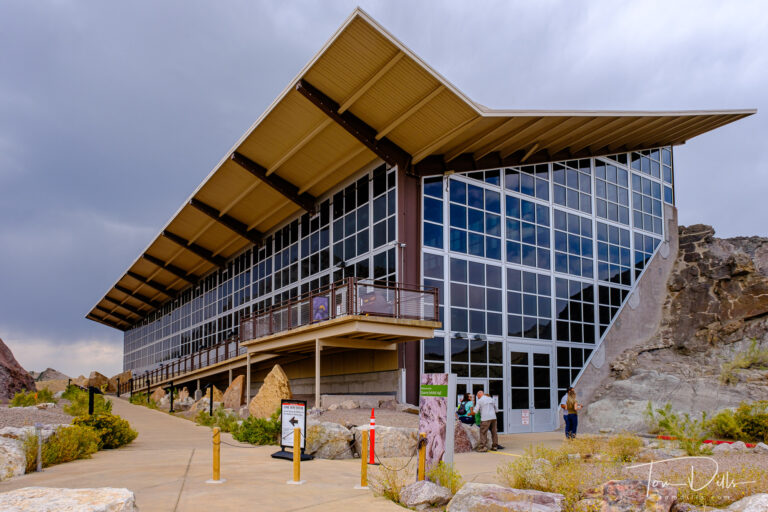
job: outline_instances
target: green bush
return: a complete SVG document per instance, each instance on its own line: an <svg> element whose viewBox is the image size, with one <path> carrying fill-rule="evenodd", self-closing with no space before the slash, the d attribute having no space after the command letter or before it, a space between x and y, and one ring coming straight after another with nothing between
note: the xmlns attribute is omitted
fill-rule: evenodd
<svg viewBox="0 0 768 512"><path fill-rule="evenodd" d="M240 420L238 416L226 412L222 406L218 406L213 412L213 416L210 415L208 409L199 411L195 417L194 421L200 425L210 427L219 427L222 432L231 432L237 428Z"/></svg>
<svg viewBox="0 0 768 512"><path fill-rule="evenodd" d="M768 442L768 401L764 400L751 403L744 402L734 411L728 409L718 412L712 419L707 422L707 428L714 437L752 442Z"/></svg>
<svg viewBox="0 0 768 512"><path fill-rule="evenodd" d="M15 394L10 403L10 407L24 407L33 406L40 403L57 403L58 401L53 395L51 391L46 388L39 391L20 391Z"/></svg>
<svg viewBox="0 0 768 512"><path fill-rule="evenodd" d="M129 443L133 441L138 435L136 431L130 428L130 424L119 416L108 414L101 414L90 416L81 416L73 419L73 425L93 428L99 436L99 449L114 449Z"/></svg>
<svg viewBox="0 0 768 512"><path fill-rule="evenodd" d="M68 427L59 427L54 434L49 437L42 447L42 467L47 467L57 464L89 457L98 450L99 436L92 428L80 426L70 426ZM35 471L36 467L38 444L38 438L35 434L27 436L24 440L24 447L26 458L27 472Z"/></svg>
<svg viewBox="0 0 768 512"><path fill-rule="evenodd" d="M63 407L64 412L72 416L83 416L88 414L89 400L89 393L78 388L74 388L70 393L69 389L67 395L71 403ZM112 408L112 403L105 399L103 395L94 394L94 414L111 414Z"/></svg>
<svg viewBox="0 0 768 512"><path fill-rule="evenodd" d="M702 447L702 442L706 439L708 420L704 411L700 420L692 419L687 412L681 416L674 412L669 402L662 408L653 409L650 401L646 412L652 432L666 435L676 438L682 448L688 455L693 456L711 453L711 447L707 446Z"/></svg>
<svg viewBox="0 0 768 512"><path fill-rule="evenodd" d="M150 398L148 401L146 392L135 392L129 399L129 403L136 405L141 405L147 407L151 409L157 409L158 407L156 402Z"/></svg>
<svg viewBox="0 0 768 512"><path fill-rule="evenodd" d="M281 423L279 420L280 411L278 410L268 419L249 417L231 431L233 438L239 441L259 445L274 445L279 444L281 433Z"/></svg>

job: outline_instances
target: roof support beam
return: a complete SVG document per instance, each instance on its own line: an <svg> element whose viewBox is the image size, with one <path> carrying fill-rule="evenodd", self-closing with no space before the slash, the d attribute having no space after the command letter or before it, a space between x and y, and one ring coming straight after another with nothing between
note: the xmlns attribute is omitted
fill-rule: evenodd
<svg viewBox="0 0 768 512"><path fill-rule="evenodd" d="M411 116L438 95L445 89L445 85L440 85L433 90L402 113L397 115L396 117L387 123L387 125L378 132L375 138L379 140L384 137L390 132Z"/></svg>
<svg viewBox="0 0 768 512"><path fill-rule="evenodd" d="M285 197L296 204L307 212L314 213L316 209L316 199L308 193L299 194L299 188L276 174L269 175L267 169L239 152L233 152L230 159L241 167Z"/></svg>
<svg viewBox="0 0 768 512"><path fill-rule="evenodd" d="M135 272L129 270L126 273L126 275L138 281L143 284L151 287L169 297L173 299L178 296L178 292L170 290L160 283L151 279L145 277Z"/></svg>
<svg viewBox="0 0 768 512"><path fill-rule="evenodd" d="M326 128L333 121L327 117L317 126L298 141L271 166L267 171L267 176L272 174L282 165L311 140Z"/></svg>
<svg viewBox="0 0 768 512"><path fill-rule="evenodd" d="M434 151L474 126L479 122L483 120L483 116L478 115L470 118L461 123L457 126L451 129L442 135L433 142L420 149L415 153L413 158L414 162L418 162L430 155Z"/></svg>
<svg viewBox="0 0 768 512"><path fill-rule="evenodd" d="M137 300L146 304L154 308L159 308L162 304L150 298L136 292L130 290L118 284L114 286L115 289L132 297Z"/></svg>
<svg viewBox="0 0 768 512"><path fill-rule="evenodd" d="M214 256L213 252L174 233L167 230L163 230L161 235L169 240L217 267L223 266L227 261L222 257Z"/></svg>
<svg viewBox="0 0 768 512"><path fill-rule="evenodd" d="M244 223L227 214L222 214L220 211L198 199L193 198L189 201L189 205L193 207L230 230L244 239L256 245L260 245L263 237L262 233L255 229L248 229L248 226Z"/></svg>
<svg viewBox="0 0 768 512"><path fill-rule="evenodd" d="M118 313L112 311L102 306L97 305L95 308L105 313L106 314L118 319L126 323L131 324L132 322L126 317Z"/></svg>
<svg viewBox="0 0 768 512"><path fill-rule="evenodd" d="M194 284L199 278L197 275L191 274L176 266L165 262L159 258L153 256L145 253L141 256L151 263L165 270L178 278L183 280L190 284Z"/></svg>
<svg viewBox="0 0 768 512"><path fill-rule="evenodd" d="M302 78L296 83L296 90L374 153L387 163L405 170L409 169L412 159L411 155L386 137L376 140L377 131L349 111L339 113L339 104Z"/></svg>
<svg viewBox="0 0 768 512"><path fill-rule="evenodd" d="M127 304L122 303L114 299L112 299L105 295L104 299L108 302L126 310L138 316L143 317L146 313L134 307Z"/></svg>

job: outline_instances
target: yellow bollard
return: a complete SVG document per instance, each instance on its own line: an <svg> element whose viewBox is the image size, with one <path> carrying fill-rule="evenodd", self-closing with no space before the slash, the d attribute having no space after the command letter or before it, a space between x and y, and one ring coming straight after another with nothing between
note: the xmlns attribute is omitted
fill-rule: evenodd
<svg viewBox="0 0 768 512"><path fill-rule="evenodd" d="M418 480L422 482L425 478L426 449L426 433L420 433L419 453L418 460Z"/></svg>
<svg viewBox="0 0 768 512"><path fill-rule="evenodd" d="M361 432L362 436L361 441L361 482L359 486L355 486L355 489L368 490L367 466L368 468L368 453L369 433L366 429Z"/></svg>
<svg viewBox="0 0 768 512"><path fill-rule="evenodd" d="M300 471L301 449L301 429L297 427L294 429L293 440L293 480L286 482L289 484L296 485L300 485L304 483L304 481L300 479Z"/></svg>
<svg viewBox="0 0 768 512"><path fill-rule="evenodd" d="M219 484L226 481L220 478L220 446L221 442L220 433L220 427L213 427L213 478L206 481L206 483L215 484Z"/></svg>

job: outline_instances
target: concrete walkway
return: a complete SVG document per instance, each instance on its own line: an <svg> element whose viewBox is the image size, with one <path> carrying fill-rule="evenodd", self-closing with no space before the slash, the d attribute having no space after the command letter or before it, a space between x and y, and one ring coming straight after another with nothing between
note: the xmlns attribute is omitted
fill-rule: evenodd
<svg viewBox="0 0 768 512"><path fill-rule="evenodd" d="M371 492L352 489L360 482L360 459L340 461L317 460L302 464L302 478L307 482L299 487L285 484L293 476L290 462L270 458L276 447L254 447L236 442L227 434L222 434L222 441L239 447L222 444L221 458L223 485L204 484L211 476L212 445L210 429L161 412L130 404L122 400L114 400L113 412L127 419L140 435L132 444L117 450L100 451L90 459L76 461L47 468L41 473L35 473L0 482L0 492L32 486L80 488L85 487L125 487L135 492L140 511L213 511L246 510L304 511L357 508L374 511L404 510L388 500L374 497ZM522 453L528 444L542 442L551 446L559 445L563 436L559 433L504 436L500 440L507 448L504 452L457 454L456 467L467 481L495 482L496 466L512 461L511 453Z"/></svg>

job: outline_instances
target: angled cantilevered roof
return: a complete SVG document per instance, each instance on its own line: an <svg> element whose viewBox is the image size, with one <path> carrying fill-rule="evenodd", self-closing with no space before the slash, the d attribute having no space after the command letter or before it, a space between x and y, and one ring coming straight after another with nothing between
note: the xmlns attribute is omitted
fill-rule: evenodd
<svg viewBox="0 0 768 512"><path fill-rule="evenodd" d="M162 230L88 314L86 318L125 330L223 263L289 217L301 211L313 211L318 198L376 159L405 168L410 173L421 175L575 158L680 144L689 139L752 114L756 110L666 112L493 110L473 102L403 45L363 11L356 9L343 25L216 166Z"/></svg>

